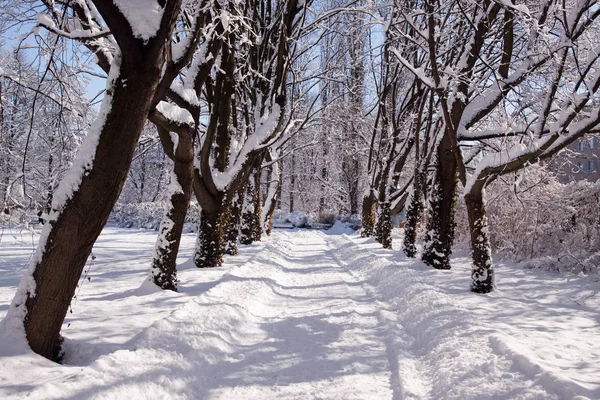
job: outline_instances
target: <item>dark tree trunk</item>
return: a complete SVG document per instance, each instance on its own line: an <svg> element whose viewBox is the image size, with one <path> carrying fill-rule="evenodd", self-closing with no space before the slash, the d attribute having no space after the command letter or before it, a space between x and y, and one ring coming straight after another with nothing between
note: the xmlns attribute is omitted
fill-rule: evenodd
<svg viewBox="0 0 600 400"><path fill-rule="evenodd" d="M163 289L177 291L177 276L176 261L181 241L181 236L191 196L193 177L193 161L194 157L193 146L193 140L191 135L180 135L178 144L175 150L174 159L174 175L171 179L176 179L176 185L171 184L172 190L159 231L152 266L151 274L154 283Z"/></svg>
<svg viewBox="0 0 600 400"><path fill-rule="evenodd" d="M254 179L254 190L252 200L254 203L253 228L253 237L254 241L260 241L262 237L262 231L263 233L262 224L262 193L261 186L262 174L261 163L263 159L259 158L256 167L255 172L251 178Z"/></svg>
<svg viewBox="0 0 600 400"><path fill-rule="evenodd" d="M324 214L326 203L325 193L326 193L326 182L328 175L327 165L328 161L328 145L323 146L323 164L321 168L320 174L321 182L321 193L319 199L319 216L323 216ZM324 101L325 103L325 98Z"/></svg>
<svg viewBox="0 0 600 400"><path fill-rule="evenodd" d="M491 247L484 201L482 191L475 188L465 195L465 199L468 215L473 261L471 291L479 293L488 293L494 290L494 272L491 253Z"/></svg>
<svg viewBox="0 0 600 400"><path fill-rule="evenodd" d="M273 201L266 215L267 217L266 230L265 232L267 236L270 236L273 228L273 220L276 207L275 206L275 201Z"/></svg>
<svg viewBox="0 0 600 400"><path fill-rule="evenodd" d="M202 209L196 246L196 250L194 258L195 265L199 268L209 268L221 266L223 262L224 241L226 225L224 219L224 209L228 206L221 200L218 205L214 210L208 210Z"/></svg>
<svg viewBox="0 0 600 400"><path fill-rule="evenodd" d="M295 156L292 152L291 159L290 179L289 200L289 212L294 212L294 207L295 185L296 187L295 180Z"/></svg>
<svg viewBox="0 0 600 400"><path fill-rule="evenodd" d="M454 217L457 199L457 186L458 180L456 159L449 141L445 135L438 150L434 181L429 198L429 208L427 230L425 237L425 244L422 259L426 264L437 269L450 269L450 257L454 240L455 222Z"/></svg>
<svg viewBox="0 0 600 400"><path fill-rule="evenodd" d="M281 181L278 165L276 163L267 167L267 193L263 204L263 219L261 222L266 234L269 236L271 234L274 214L280 193ZM273 162L273 156L267 152L266 155L266 160L269 162Z"/></svg>
<svg viewBox="0 0 600 400"><path fill-rule="evenodd" d="M93 245L103 228L124 184L137 142L142 131L161 73L162 60L153 60L151 64L131 65L122 68L109 92L112 97L112 103L108 97L102 107L108 107L104 123L101 128L92 167L86 164L82 170L78 171L81 182L66 201L53 211L47 224L38 251L39 256L33 273L34 287L29 287L27 293L16 294L26 296L24 319L24 325L28 341L33 351L47 358L56 360L59 355L61 341L59 333L80 276ZM15 302L16 307L24 306Z"/></svg>
<svg viewBox="0 0 600 400"><path fill-rule="evenodd" d="M247 245L252 244L254 241L259 240L262 234L261 219L261 212L262 206L260 192L260 167L254 169L250 177L247 187L242 214L242 224L240 232L240 243Z"/></svg>
<svg viewBox="0 0 600 400"><path fill-rule="evenodd" d="M380 211L377 223L375 236L377 241L382 244L383 248L392 249L392 239L391 234L392 230L391 207L389 201L384 202L380 203Z"/></svg>
<svg viewBox="0 0 600 400"><path fill-rule="evenodd" d="M359 183L360 165L358 159L354 159L350 161L354 175L350 177L351 182L350 183L349 198L350 196L350 214L354 215L359 213L359 205L360 201L359 199L360 195L359 190Z"/></svg>
<svg viewBox="0 0 600 400"><path fill-rule="evenodd" d="M361 219L362 228L361 237L369 237L373 236L374 232L375 222L375 214L376 198L372 190L369 194L363 197L362 210L362 221Z"/></svg>
<svg viewBox="0 0 600 400"><path fill-rule="evenodd" d="M235 194L230 205L230 219L227 225L226 232L224 253L228 255L234 255L238 254L238 248L237 244L239 235L245 190L245 186L241 186L239 190Z"/></svg>
<svg viewBox="0 0 600 400"><path fill-rule="evenodd" d="M423 174L419 173L416 173L414 184L413 194L407 210L406 218L406 222L404 226L404 231L403 250L406 256L411 258L415 258L417 254L416 241L418 225L422 215L424 208L423 190L424 178Z"/></svg>

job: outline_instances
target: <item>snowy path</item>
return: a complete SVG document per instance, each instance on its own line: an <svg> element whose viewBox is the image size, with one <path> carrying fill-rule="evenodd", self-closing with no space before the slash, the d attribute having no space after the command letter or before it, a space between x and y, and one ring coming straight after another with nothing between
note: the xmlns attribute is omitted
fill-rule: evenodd
<svg viewBox="0 0 600 400"><path fill-rule="evenodd" d="M72 309L63 326L66 354L64 365L56 365L32 353L6 326L0 325L0 399L10 399L308 399L422 400L431 399L568 399L600 399L600 346L597 340L599 330L600 282L592 277L570 277L526 271L517 266L498 264L500 290L484 297L469 292L469 259L456 256L451 271L435 271L418 261L406 259L399 250L385 250L372 239L363 239L355 235L331 235L318 231L278 231L261 243L241 247L240 255L227 258L224 267L201 270L184 261L191 256L195 236L185 235L180 262L180 293L164 292L142 282L146 278L156 232L107 228L94 247L95 262L88 264ZM5 313L33 246L31 237L10 234L0 240L0 319Z"/></svg>
<svg viewBox="0 0 600 400"><path fill-rule="evenodd" d="M238 399L256 398L317 399L329 398L344 399L392 398L387 351L382 331L372 299L358 282L335 261L323 235L297 232L293 234L281 234L275 243L271 243L251 261L229 273L219 285L200 298L181 315L176 317L187 337L202 334L208 323L214 336L214 349L197 348L201 351L212 354L216 362L205 370L207 374L219 378L202 386L211 394L209 398ZM200 318L196 326L189 326L185 321L204 313L204 308L216 305L222 309L217 320L204 321ZM181 338L181 332L176 327L170 340Z"/></svg>
<svg viewBox="0 0 600 400"><path fill-rule="evenodd" d="M380 321L377 303L360 282L341 266L334 256L335 250L325 234L318 232L280 232L276 238L258 246L242 263L220 269L220 281L198 296L192 287L182 284L182 293L168 298L172 302L179 296L175 311L144 329L124 344L87 346L101 325L107 331L120 332L114 321L106 328L110 315L99 317L101 306L93 307L93 299L88 298L92 311L77 317L87 319L91 326L80 329L78 340L66 343L76 354L67 359L69 363L88 367L63 367L46 377L46 383L32 389L30 398L113 398L270 399L398 399L397 374L389 372L397 363L386 345L388 336ZM129 290L129 296L108 295L117 317L143 293ZM190 269L182 272L181 280L185 282L189 276L218 271ZM132 330L142 324L121 319L123 330Z"/></svg>

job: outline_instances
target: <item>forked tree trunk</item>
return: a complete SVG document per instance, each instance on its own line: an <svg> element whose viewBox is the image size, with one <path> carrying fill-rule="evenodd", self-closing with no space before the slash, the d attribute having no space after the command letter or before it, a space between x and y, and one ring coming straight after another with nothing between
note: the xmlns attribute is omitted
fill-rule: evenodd
<svg viewBox="0 0 600 400"><path fill-rule="evenodd" d="M192 192L194 155L193 148L193 141L191 135L180 135L178 143L175 149L174 160L174 166L171 184L169 188L169 198L160 227L152 263L151 276L154 283L162 289L177 291L177 276L176 261L181 241L181 237Z"/></svg>
<svg viewBox="0 0 600 400"><path fill-rule="evenodd" d="M375 214L376 198L372 190L371 190L369 194L363 197L362 210L362 217L361 221L362 227L361 237L369 237L373 236L374 232L375 224Z"/></svg>
<svg viewBox="0 0 600 400"><path fill-rule="evenodd" d="M494 271L492 261L490 240L486 213L485 208L485 202L483 198L483 190L478 188L473 187L471 191L465 195L465 199L468 215L472 253L473 266L472 267L472 278L471 291L479 293L488 293L494 290Z"/></svg>
<svg viewBox="0 0 600 400"><path fill-rule="evenodd" d="M61 341L59 333L84 266L95 242L103 228L125 182L137 141L143 129L161 73L162 59L158 59L138 65L129 61L126 67L120 68L118 55L113 63L107 84L107 94L103 102L99 118L79 153L78 158L55 195L53 209L44 227L36 255L32 263L31 274L24 277L8 315L23 317L27 339L33 351L47 358L56 360L59 356ZM94 143L94 130L98 130L97 143ZM93 152L93 162L89 155L86 151Z"/></svg>
<svg viewBox="0 0 600 400"><path fill-rule="evenodd" d="M458 176L455 156L451 149L451 146L444 137L438 151L434 181L429 198L427 234L426 232L422 260L428 265L438 269L450 269L450 258L454 241L455 221L454 217L456 208Z"/></svg>

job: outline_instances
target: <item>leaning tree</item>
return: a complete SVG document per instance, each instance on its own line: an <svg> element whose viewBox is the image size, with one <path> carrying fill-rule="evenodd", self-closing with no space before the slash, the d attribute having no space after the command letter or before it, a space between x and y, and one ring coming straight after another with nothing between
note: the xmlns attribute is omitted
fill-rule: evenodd
<svg viewBox="0 0 600 400"><path fill-rule="evenodd" d="M40 11L35 6L46 6L46 13L35 16L38 26L59 37L80 42L95 54L99 66L108 73L105 92L97 120L92 124L71 168L55 192L49 214L28 272L22 279L6 319L21 321L12 324L22 324L28 343L35 352L51 359L58 359L61 345L60 329L84 266L96 239L104 226L125 182L137 142L150 112L155 109L182 69L188 65L208 21L204 17L204 10L213 7L215 3L208 1L194 2L195 7L182 9L182 0L168 0L148 3L145 7L133 7L129 2L96 0L61 3L57 2L25 2L11 5L23 9L23 13ZM179 16L184 11L193 21L196 35L177 46L173 45L174 32Z"/></svg>

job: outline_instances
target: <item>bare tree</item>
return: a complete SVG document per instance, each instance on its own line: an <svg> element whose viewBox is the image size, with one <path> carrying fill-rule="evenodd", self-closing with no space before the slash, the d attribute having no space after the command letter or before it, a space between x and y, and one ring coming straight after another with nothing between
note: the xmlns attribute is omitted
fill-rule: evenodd
<svg viewBox="0 0 600 400"><path fill-rule="evenodd" d="M136 145L147 117L170 87L174 79L190 60L205 22L203 14L197 11L192 16L195 20L196 35L183 46L172 46L172 39L177 19L181 12L181 1L168 0L132 10L129 3L98 0L61 4L47 2L48 14L36 17L40 26L55 34L81 42L96 54L99 66L108 73L105 95L99 113L79 151L73 166L54 194L51 210L28 274L22 280L7 317L23 321L28 342L34 351L48 358L57 359L60 351L60 329L86 260L118 197L125 181ZM147 18L137 19L143 13Z"/></svg>

